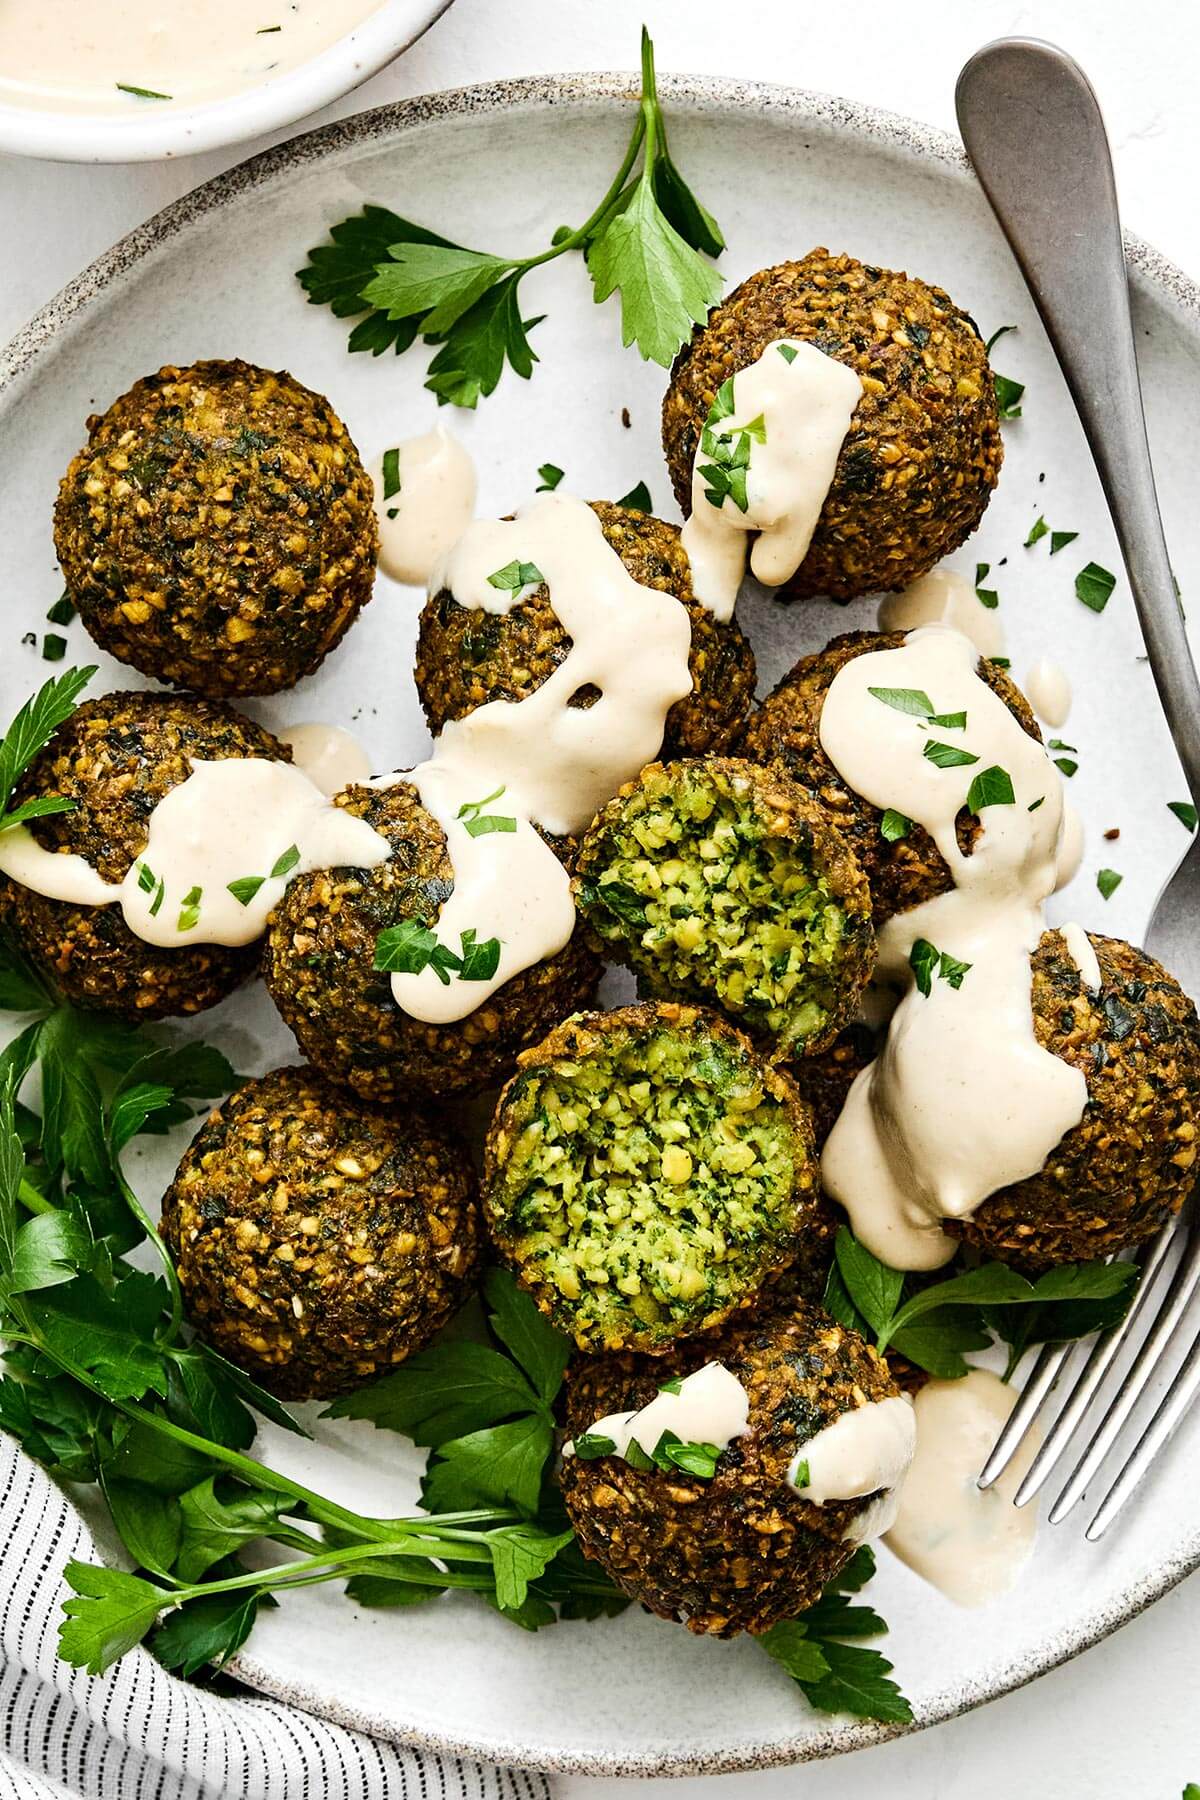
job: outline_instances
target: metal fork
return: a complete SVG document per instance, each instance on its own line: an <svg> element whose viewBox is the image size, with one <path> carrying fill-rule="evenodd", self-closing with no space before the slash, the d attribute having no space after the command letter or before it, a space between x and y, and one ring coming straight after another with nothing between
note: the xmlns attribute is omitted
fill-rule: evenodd
<svg viewBox="0 0 1200 1800"><path fill-rule="evenodd" d="M1010 38L986 46L965 65L955 90L959 125L976 172L1024 275L1075 402L1115 526L1158 692L1193 799L1200 803L1200 692L1163 534L1147 442L1129 304L1127 275L1108 139L1095 95L1079 66L1058 48L1034 39ZM1079 1428L1092 1418L1107 1376L1149 1315L1149 1301L1178 1246L1181 1255L1154 1322L1048 1517L1057 1522L1076 1504L1112 1450L1184 1321L1198 1325L1190 1305L1200 1279L1200 1204L1165 1228L1145 1256L1137 1296L1125 1321L1096 1340L1014 1499L1026 1504L1050 1477ZM1197 837L1159 898L1144 943L1194 998L1200 998L1200 842ZM1198 1330L1165 1396L1086 1530L1091 1540L1099 1537L1124 1505L1200 1390L1200 1335ZM979 1479L989 1487L1007 1466L1054 1389L1074 1346L1043 1349Z"/></svg>

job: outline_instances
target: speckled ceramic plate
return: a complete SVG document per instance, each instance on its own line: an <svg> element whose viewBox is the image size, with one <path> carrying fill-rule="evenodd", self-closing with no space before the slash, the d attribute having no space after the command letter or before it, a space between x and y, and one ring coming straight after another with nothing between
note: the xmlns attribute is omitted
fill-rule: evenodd
<svg viewBox="0 0 1200 1800"><path fill-rule="evenodd" d="M272 150L169 208L82 275L0 356L0 531L5 573L0 708L6 716L46 671L21 634L39 629L58 588L50 528L56 480L81 440L84 416L160 362L235 355L291 370L331 397L366 454L430 422L418 359L347 357L344 327L305 303L292 274L327 226L372 198L473 243L521 249L588 211L625 141L631 92L627 78L600 76L465 90L371 112ZM1089 557L1117 568L1116 546L1066 393L1007 252L954 142L897 118L791 90L687 79L664 81L675 153L727 230L730 278L822 243L944 284L986 331L1016 323L997 354L1001 368L1028 384L1023 420L1006 428L1007 459L999 491L961 566L990 562L1018 678L1042 649L1070 667L1079 693L1067 737L1080 748L1072 794L1088 825L1088 855L1058 914L1136 938L1185 837L1164 803L1183 794L1123 582L1101 618L1074 600L1073 574ZM809 1714L794 1686L751 1642L710 1643L638 1614L522 1635L482 1608L450 1599L399 1614L356 1612L332 1586L293 1596L260 1622L236 1670L258 1688L378 1734L513 1763L616 1775L731 1770L820 1757L878 1740L879 1727ZM1075 1522L1045 1531L1020 1588L984 1614L960 1613L882 1553L877 1600L893 1625L889 1651L922 1726L979 1703L1071 1657L1165 1591L1200 1561L1200 1431L1187 1429L1170 1450L1149 1492L1100 1546L1086 1547ZM614 310L597 311L577 260L547 269L526 306L549 314L533 338L541 361L528 384L509 376L476 416L454 417L481 466L481 507L502 513L529 494L539 462L559 463L573 491L610 497L645 479L659 507L672 517L656 428L665 375L621 349ZM1143 245L1130 246L1149 418L1168 530L1186 599L1200 558L1193 405L1200 371L1200 293ZM355 724L381 768L413 762L426 742L410 676L417 597L381 581L374 603L320 676L257 710L271 722L327 716ZM412 1502L418 1458L386 1434L338 1425L307 1445L272 1434L264 1453L361 1508L395 1513ZM752 600L745 615L765 683L836 629L871 622L870 607L781 609ZM264 1068L293 1054L263 994L248 991L206 1018L242 1067ZM1037 514L1081 537L1055 560L1021 545ZM160 1191L179 1145L145 1159L138 1179L147 1195ZM1125 881L1107 905L1095 890L1101 863L1122 870ZM104 659L99 686L129 681ZM76 625L71 655L92 654Z"/></svg>

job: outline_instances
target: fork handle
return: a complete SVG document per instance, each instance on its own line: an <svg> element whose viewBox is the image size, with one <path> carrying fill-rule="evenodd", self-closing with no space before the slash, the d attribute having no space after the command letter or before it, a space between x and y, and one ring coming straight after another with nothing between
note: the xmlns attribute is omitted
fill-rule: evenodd
<svg viewBox="0 0 1200 1800"><path fill-rule="evenodd" d="M1017 36L986 45L964 66L956 87L957 118L974 168L1025 277L1078 411L1112 516L1160 698L1194 800L1200 803L1200 688L1172 575L1153 479L1132 329L1127 275L1109 144L1096 96L1080 67L1055 45Z"/></svg>

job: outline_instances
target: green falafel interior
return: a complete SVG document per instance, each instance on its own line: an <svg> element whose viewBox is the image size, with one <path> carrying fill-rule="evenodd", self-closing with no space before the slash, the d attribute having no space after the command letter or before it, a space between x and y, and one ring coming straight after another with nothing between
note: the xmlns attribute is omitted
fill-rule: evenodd
<svg viewBox="0 0 1200 1800"><path fill-rule="evenodd" d="M581 846L575 888L577 902L604 949L631 966L648 994L689 994L720 1007L751 1031L762 1032L789 1053L823 1049L852 1016L874 958L868 889L852 853L807 798L783 776L730 758L651 765L602 812Z"/></svg>
<svg viewBox="0 0 1200 1800"><path fill-rule="evenodd" d="M502 1096L488 1144L484 1203L496 1245L549 1316L586 1348L653 1347L714 1324L755 1297L762 1282L793 1259L796 1235L812 1205L811 1133L807 1113L789 1081L760 1061L749 1042L713 1015L687 1007L647 1005L570 1020L531 1054Z"/></svg>

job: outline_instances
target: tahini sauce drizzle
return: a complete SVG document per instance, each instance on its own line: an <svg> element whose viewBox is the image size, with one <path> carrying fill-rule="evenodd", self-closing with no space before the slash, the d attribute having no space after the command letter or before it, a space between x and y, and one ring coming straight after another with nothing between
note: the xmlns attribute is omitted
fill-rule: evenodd
<svg viewBox="0 0 1200 1800"><path fill-rule="evenodd" d="M366 783L371 772L370 761L365 751L352 734L340 727L320 722L306 722L278 730L276 734L292 751L294 765L302 770L324 795L331 797L352 785Z"/></svg>
<svg viewBox="0 0 1200 1800"><path fill-rule="evenodd" d="M695 598L722 621L731 618L746 564L748 533L758 533L749 554L754 576L767 586L782 586L803 563L834 475L838 456L863 389L857 372L802 340L780 339L768 345L757 360L732 376L733 411L713 427L726 441L735 442L739 431L750 429L744 513L728 493L717 506L706 497L711 484L701 471L714 460L701 439L692 473L692 513L682 529L682 541L690 559Z"/></svg>
<svg viewBox="0 0 1200 1800"><path fill-rule="evenodd" d="M441 424L431 432L404 440L396 447L399 490L387 497L383 455L377 459L371 468L380 538L379 564L385 574L404 585L425 586L472 519L478 483L473 460L463 444Z"/></svg>
<svg viewBox="0 0 1200 1800"><path fill-rule="evenodd" d="M491 980L441 982L433 968L391 975L396 1002L413 1017L441 1024L465 1017L515 974L563 948L574 926L569 876L534 827L556 836L581 831L618 787L658 753L670 704L690 691L690 620L677 598L637 584L605 540L595 513L579 499L553 492L536 498L511 520L479 520L466 530L430 582L432 592L446 587L463 606L504 614L528 589L497 586L488 578L516 562L531 564L549 586L555 614L573 644L566 658L539 689L519 703L495 700L443 728L429 760L404 776L445 831L456 884L437 921L438 939L457 953L462 929L475 930L479 942L500 938L500 960ZM515 830L474 837L460 811L496 793L484 811L514 819ZM601 696L587 708L568 705L576 691L591 685Z"/></svg>
<svg viewBox="0 0 1200 1800"><path fill-rule="evenodd" d="M1005 647L1004 632L996 609L985 608L967 577L949 568L937 567L904 589L884 596L877 607L878 628L884 632L911 631L927 625L939 624L960 632L971 640L981 656L989 658L1003 655Z"/></svg>
<svg viewBox="0 0 1200 1800"><path fill-rule="evenodd" d="M913 1407L909 1398L893 1396L850 1409L799 1446L786 1479L804 1499L818 1505L878 1494L878 1501L852 1520L844 1535L858 1543L889 1530L893 1522L917 1442Z"/></svg>
<svg viewBox="0 0 1200 1800"><path fill-rule="evenodd" d="M722 1453L735 1438L745 1435L749 1428L749 1396L744 1386L721 1363L711 1362L680 1380L678 1392L661 1391L642 1409L606 1415L589 1427L589 1434L613 1439L616 1455L624 1456L632 1441L650 1456L666 1430L675 1434L681 1442L714 1445ZM563 1456L574 1455L573 1442L564 1445Z"/></svg>
<svg viewBox="0 0 1200 1800"><path fill-rule="evenodd" d="M211 100L259 85L301 65L339 40L378 9L380 0L220 0L107 0L101 5L81 4L81 0L4 0L0 8L0 102L79 113L128 113ZM150 90L162 98L148 99L123 91L117 84Z"/></svg>
<svg viewBox="0 0 1200 1800"><path fill-rule="evenodd" d="M53 899L86 906L119 905L129 929L144 942L169 949L202 942L234 946L248 944L262 934L269 913L293 875L315 868L342 866L372 867L388 859L391 847L367 824L332 804L307 775L295 765L263 759L231 758L212 761L192 760L190 776L163 796L149 816L146 845L121 883L108 883L80 856L48 851L22 826L0 834L0 872ZM243 902L228 890L230 883L263 876L257 891ZM289 865L278 877L269 873L282 857Z"/></svg>
<svg viewBox="0 0 1200 1800"><path fill-rule="evenodd" d="M1073 699L1071 683L1066 671L1049 659L1044 657L1038 659L1031 668L1024 684L1024 690L1033 709L1042 720L1054 730L1065 725L1070 713Z"/></svg>
<svg viewBox="0 0 1200 1800"><path fill-rule="evenodd" d="M827 694L820 723L821 744L847 784L876 806L894 808L926 827L952 872L956 888L888 921L879 938L878 977L905 987L881 1055L857 1078L823 1153L825 1187L846 1207L857 1235L879 1258L900 1269L935 1269L950 1259L956 1245L940 1228L941 1219L968 1217L991 1192L1036 1173L1054 1146L1081 1119L1087 1099L1085 1076L1037 1044L1032 1017L1030 959L1044 928L1043 905L1055 885L1063 805L1060 778L1045 752L978 675L976 648L963 636L940 626L913 632L902 646L857 657L840 669ZM1016 803L985 807L973 855L959 851L954 824L974 776L992 766L1009 772ZM958 989L934 972L928 996L917 990L908 955L918 938L970 966ZM921 690L939 714L967 713L962 731L929 726L872 696L870 688ZM934 738L970 752L979 759L967 767L940 768L923 753Z"/></svg>
<svg viewBox="0 0 1200 1800"><path fill-rule="evenodd" d="M1032 1430L996 1484L984 1491L978 1487L978 1475L1014 1405L1017 1393L989 1371L973 1370L963 1379L928 1381L915 1398L916 1451L886 1543L903 1562L960 1606L979 1606L1010 1588L1032 1551L1036 1528L1036 1506L1015 1507L1012 1498L1036 1454L1040 1434Z"/></svg>

